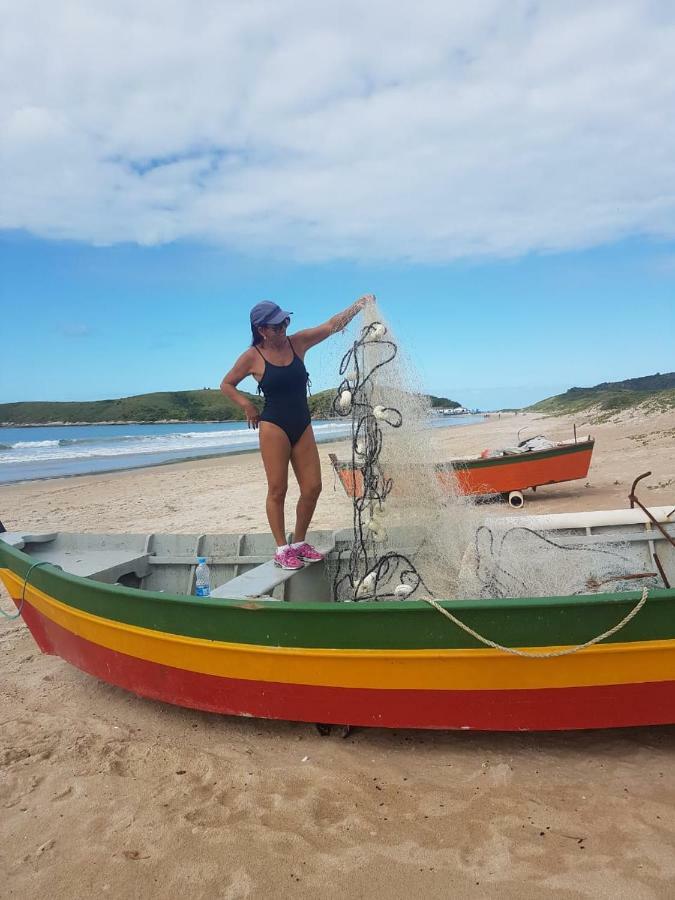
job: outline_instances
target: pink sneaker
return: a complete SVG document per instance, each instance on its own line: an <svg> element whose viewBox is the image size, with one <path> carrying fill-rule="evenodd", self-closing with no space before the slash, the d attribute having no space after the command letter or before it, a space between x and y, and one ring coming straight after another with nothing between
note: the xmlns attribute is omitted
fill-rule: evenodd
<svg viewBox="0 0 675 900"><path fill-rule="evenodd" d="M298 555L296 550L289 546L284 548L277 548L273 559L275 566L288 570L295 570L302 569L304 565Z"/></svg>
<svg viewBox="0 0 675 900"><path fill-rule="evenodd" d="M305 542L301 546L294 548L294 551L297 555L299 559L305 562L315 562L324 560L324 555L311 545Z"/></svg>

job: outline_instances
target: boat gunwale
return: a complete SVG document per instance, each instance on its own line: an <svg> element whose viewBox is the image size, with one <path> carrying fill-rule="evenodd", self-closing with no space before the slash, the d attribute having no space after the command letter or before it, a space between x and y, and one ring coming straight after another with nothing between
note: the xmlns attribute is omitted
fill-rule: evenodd
<svg viewBox="0 0 675 900"><path fill-rule="evenodd" d="M104 582L70 573L49 561L44 567L36 568L29 582L42 591L39 582L44 574L81 587L88 586L103 594L146 600L154 603L187 605L190 609L237 609L256 612L270 610L284 614L297 612L338 613L338 615L395 612L418 612L422 609L436 612L422 600L398 600L362 601L351 603L328 601L300 601L286 602L259 597L241 598L213 597L201 598L191 595L148 590ZM438 599L438 604L452 612L495 611L532 611L538 608L547 609L634 604L641 598L642 590L538 597L472 599L468 598L460 600ZM24 579L30 567L40 559L0 541L0 570L4 568L2 558L3 553L15 558L24 571L20 572L7 566L16 576ZM649 599L654 602L675 600L675 588L650 589Z"/></svg>

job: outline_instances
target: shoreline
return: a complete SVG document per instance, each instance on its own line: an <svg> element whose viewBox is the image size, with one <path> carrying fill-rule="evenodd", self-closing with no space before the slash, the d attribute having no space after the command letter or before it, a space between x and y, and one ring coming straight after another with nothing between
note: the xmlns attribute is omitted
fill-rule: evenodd
<svg viewBox="0 0 675 900"><path fill-rule="evenodd" d="M93 470L81 472L68 472L49 475L40 475L8 481L0 480L0 488L13 485L29 484L35 482L48 482L58 479L65 478L69 479L91 475L100 475L144 469L152 469L163 466L180 464L199 460L216 459L254 453L259 453L259 446L240 449L234 449L230 451L219 451L212 453L200 453L152 462L142 461L128 465L116 466L108 468L97 468ZM349 440L349 436L340 437L332 435L324 438L317 438L317 445L321 446L329 443L341 444ZM478 422L469 422L456 425L449 421L440 425L430 426L432 430L451 428L460 428L464 426L474 426ZM484 420L483 414L478 415L466 414L460 418L474 418ZM311 420L315 422L340 422L339 418L326 420L322 419ZM124 423L128 424L171 424L169 423ZM446 418L450 420L456 417L437 417L442 421ZM184 424L219 424L221 423L186 423ZM98 423L102 424L115 424L113 423ZM69 425L60 427L72 427ZM103 457L91 457L94 459Z"/></svg>
<svg viewBox="0 0 675 900"><path fill-rule="evenodd" d="M101 475L120 474L126 472L134 472L142 470L151 470L157 468L201 461L214 460L260 453L259 447L247 448L209 454L201 454L179 458L168 459L153 463L143 463L120 467L83 472L63 473L56 475L41 476L4 482L0 480L0 488L18 485L25 485L40 482L48 482L61 479L69 479ZM350 439L346 435L344 438L332 437L328 440L317 441L318 446L328 443L343 443Z"/></svg>

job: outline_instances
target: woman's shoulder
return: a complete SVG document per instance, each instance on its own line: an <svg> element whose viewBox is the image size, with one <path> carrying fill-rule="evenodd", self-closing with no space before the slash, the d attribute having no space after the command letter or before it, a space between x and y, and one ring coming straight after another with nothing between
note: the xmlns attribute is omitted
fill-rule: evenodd
<svg viewBox="0 0 675 900"><path fill-rule="evenodd" d="M243 352L240 358L241 360L254 361L260 358L260 354L259 349L252 345L251 345Z"/></svg>
<svg viewBox="0 0 675 900"><path fill-rule="evenodd" d="M293 334L287 335L288 340L291 347L296 355L303 359L307 349L305 343L302 330Z"/></svg>
<svg viewBox="0 0 675 900"><path fill-rule="evenodd" d="M254 347L253 346L249 346L241 353L236 362L235 365L239 370L245 369L248 375L251 373L255 367L256 361L259 357Z"/></svg>

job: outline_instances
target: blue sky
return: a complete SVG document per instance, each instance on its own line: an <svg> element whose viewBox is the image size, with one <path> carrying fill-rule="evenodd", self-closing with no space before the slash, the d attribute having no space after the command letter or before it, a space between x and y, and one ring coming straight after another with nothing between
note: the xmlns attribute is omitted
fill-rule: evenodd
<svg viewBox="0 0 675 900"><path fill-rule="evenodd" d="M248 308L263 297L295 310L297 327L315 324L366 292L375 292L428 390L480 408L524 405L567 388L673 369L675 282L675 6L667 0L574 0L556 4L525 0L474 0L470 5L424 0L412 8L379 0L344 0L338 7L301 0L234 0L226 4L195 4L189 0L51 4L26 0L5 10L0 65L0 294L3 346L0 401L106 398L149 391L214 386L246 343ZM315 390L336 383L336 342L316 350L309 361Z"/></svg>
<svg viewBox="0 0 675 900"><path fill-rule="evenodd" d="M316 324L344 307L363 292L374 291L403 348L413 357L428 391L483 408L526 404L569 388L671 370L675 356L675 246L634 241L583 252L529 256L508 260L429 265L300 264L229 254L219 249L180 244L146 248L130 245L102 248L30 238L16 233L0 239L2 282L3 359L0 397L1 401L97 399L158 390L173 390L215 386L248 341L248 309L261 298L271 298L293 311L296 329ZM337 336L307 357L316 391L335 383L336 352L345 340Z"/></svg>

